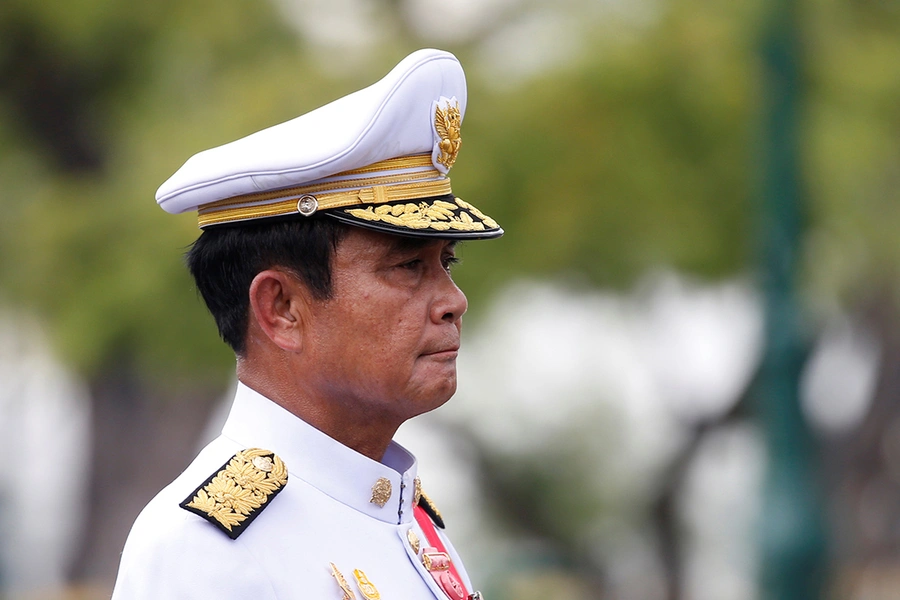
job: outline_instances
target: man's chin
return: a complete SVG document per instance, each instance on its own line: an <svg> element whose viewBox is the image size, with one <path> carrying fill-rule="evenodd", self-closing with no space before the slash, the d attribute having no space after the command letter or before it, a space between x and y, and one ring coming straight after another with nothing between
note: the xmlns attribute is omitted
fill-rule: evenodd
<svg viewBox="0 0 900 600"><path fill-rule="evenodd" d="M457 390L457 382L454 369L453 376L439 383L435 379L431 379L427 388L422 389L414 403L417 410L417 414L422 414L438 408L450 400Z"/></svg>

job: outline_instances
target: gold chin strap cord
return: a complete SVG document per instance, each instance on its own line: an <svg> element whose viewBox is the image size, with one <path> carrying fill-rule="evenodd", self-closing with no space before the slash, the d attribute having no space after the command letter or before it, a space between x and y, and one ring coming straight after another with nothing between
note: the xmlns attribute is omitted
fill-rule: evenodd
<svg viewBox="0 0 900 600"><path fill-rule="evenodd" d="M315 184L261 193L238 196L200 206L198 210L198 223L200 227L259 218L293 214L311 215L320 210L389 203L451 194L450 180L433 167L430 155L416 155L386 160L360 169L340 173Z"/></svg>

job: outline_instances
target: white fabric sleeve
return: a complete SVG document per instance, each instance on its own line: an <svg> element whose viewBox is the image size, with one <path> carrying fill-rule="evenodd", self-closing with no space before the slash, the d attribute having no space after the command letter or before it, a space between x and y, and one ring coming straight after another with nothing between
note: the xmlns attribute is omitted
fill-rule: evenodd
<svg viewBox="0 0 900 600"><path fill-rule="evenodd" d="M276 596L267 573L240 539L232 540L214 526L187 512L172 519L172 513L167 511L170 523L154 521L152 511L145 511L136 522L126 542L112 600L184 600L197 598L275 600Z"/></svg>

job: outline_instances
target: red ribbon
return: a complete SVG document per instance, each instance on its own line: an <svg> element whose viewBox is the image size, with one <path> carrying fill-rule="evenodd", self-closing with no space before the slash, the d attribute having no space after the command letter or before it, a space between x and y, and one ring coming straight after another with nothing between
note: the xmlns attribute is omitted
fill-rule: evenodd
<svg viewBox="0 0 900 600"><path fill-rule="evenodd" d="M430 547L423 549L423 553L433 549L447 557L449 569L437 569L429 571L434 579L451 600L465 600L470 597L459 574L438 534L436 529L429 516L421 506L415 505L414 514L416 520L423 531Z"/></svg>

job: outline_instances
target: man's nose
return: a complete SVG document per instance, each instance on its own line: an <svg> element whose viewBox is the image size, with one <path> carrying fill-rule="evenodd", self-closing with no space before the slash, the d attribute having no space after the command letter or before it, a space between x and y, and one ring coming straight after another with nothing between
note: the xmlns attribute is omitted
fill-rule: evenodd
<svg viewBox="0 0 900 600"><path fill-rule="evenodd" d="M441 294L432 307L432 318L436 324L444 321L452 323L456 323L463 315L466 312L468 305L466 296L450 277L449 274L443 278Z"/></svg>

